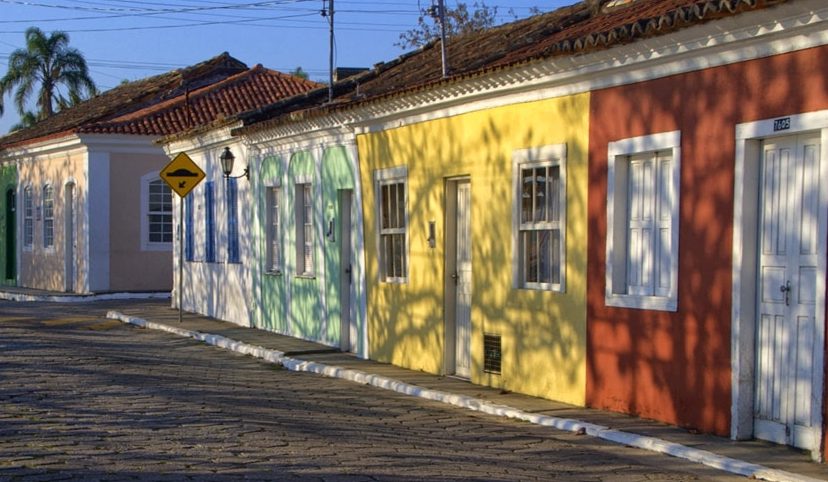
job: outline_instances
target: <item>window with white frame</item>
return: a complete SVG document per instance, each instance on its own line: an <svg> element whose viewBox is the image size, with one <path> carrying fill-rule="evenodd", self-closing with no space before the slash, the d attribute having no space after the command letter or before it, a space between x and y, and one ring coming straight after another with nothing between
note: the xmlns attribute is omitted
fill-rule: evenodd
<svg viewBox="0 0 828 482"><path fill-rule="evenodd" d="M611 142L608 147L608 176L606 302L608 306L670 311L677 311L679 190L680 182L680 130Z"/></svg>
<svg viewBox="0 0 828 482"><path fill-rule="evenodd" d="M297 273L304 276L313 276L314 272L313 252L314 248L313 221L313 196L311 183L298 183L296 187L296 251Z"/></svg>
<svg viewBox="0 0 828 482"><path fill-rule="evenodd" d="M34 207L33 192L32 187L28 186L24 188L23 199L23 245L25 248L32 249L34 242Z"/></svg>
<svg viewBox="0 0 828 482"><path fill-rule="evenodd" d="M54 188L50 185L43 186L42 197L43 227L43 248L54 248Z"/></svg>
<svg viewBox="0 0 828 482"><path fill-rule="evenodd" d="M515 205L514 224L516 232L514 274L516 286L520 288L559 291L564 291L565 263L566 175L566 144L559 144L516 151L513 155L513 171L515 179Z"/></svg>
<svg viewBox="0 0 828 482"><path fill-rule="evenodd" d="M148 233L148 242L167 244L172 243L173 237L172 222L172 196L170 187L161 179L157 179L150 182L148 186L148 209L147 213Z"/></svg>
<svg viewBox="0 0 828 482"><path fill-rule="evenodd" d="M172 249L173 230L172 197L172 192L170 188L159 176L158 172L152 172L141 176L140 207L141 220L140 225L140 239L141 249L145 251L168 251Z"/></svg>
<svg viewBox="0 0 828 482"><path fill-rule="evenodd" d="M281 259L281 244L280 240L281 226L280 210L281 200L281 191L280 187L274 186L267 187L267 222L266 234L267 246L267 271L277 273L281 271L282 264Z"/></svg>
<svg viewBox="0 0 828 482"><path fill-rule="evenodd" d="M379 239L380 280L386 282L406 282L408 273L407 268L408 255L407 236L407 168L393 168L375 172L378 207Z"/></svg>

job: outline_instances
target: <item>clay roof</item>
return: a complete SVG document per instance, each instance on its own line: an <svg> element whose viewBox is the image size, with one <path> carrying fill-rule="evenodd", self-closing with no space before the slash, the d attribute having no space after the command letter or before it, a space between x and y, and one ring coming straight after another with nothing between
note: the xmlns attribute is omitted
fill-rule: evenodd
<svg viewBox="0 0 828 482"><path fill-rule="evenodd" d="M326 92L312 92L244 115L246 127L236 130L237 133L255 131L293 119L318 115L335 110L428 88L542 59L586 53L665 34L712 20L795 0L618 0L611 2L600 0L601 10L592 8L598 0L591 0L482 31L449 38L447 45L449 77L442 79L440 43L436 41L387 63L377 64L372 70L335 84L337 93L333 103L328 103Z"/></svg>
<svg viewBox="0 0 828 482"><path fill-rule="evenodd" d="M319 84L278 72L266 69L259 65L251 69L225 52L218 56L195 65L118 86L80 104L61 111L29 128L14 132L0 138L0 149L23 145L75 133L127 134L160 136L173 134L201 125L208 124L319 86Z"/></svg>
<svg viewBox="0 0 828 482"><path fill-rule="evenodd" d="M253 68L231 76L215 83L139 110L109 119L80 127L78 132L114 134L136 134L166 136L185 132L200 127L204 127L223 122L241 113L255 109L318 87L322 84L265 68L260 64Z"/></svg>

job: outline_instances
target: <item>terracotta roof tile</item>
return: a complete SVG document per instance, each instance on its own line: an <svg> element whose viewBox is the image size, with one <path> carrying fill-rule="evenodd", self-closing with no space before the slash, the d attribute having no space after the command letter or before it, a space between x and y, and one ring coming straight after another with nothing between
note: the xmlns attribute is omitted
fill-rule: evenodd
<svg viewBox="0 0 828 482"><path fill-rule="evenodd" d="M635 0L626 5L612 8L605 6L602 12L594 13L590 5L582 2L550 12L482 31L451 38L447 44L447 54L449 61L449 79L442 79L440 43L436 41L388 63L379 64L370 71L335 84L337 95L333 103L327 103L327 96L317 92L287 100L245 115L246 126L237 132L249 132L266 128L288 120L322 114L331 110L382 99L484 73L540 59L588 52L665 34L690 26L716 19L795 0Z"/></svg>
<svg viewBox="0 0 828 482"><path fill-rule="evenodd" d="M251 69L228 54L223 54L196 65L121 85L71 108L61 111L29 128L0 137L0 149L22 145L72 133L126 134L163 136L181 132L200 125L205 125L276 101L318 87L320 84L257 66Z"/></svg>
<svg viewBox="0 0 828 482"><path fill-rule="evenodd" d="M109 119L80 127L77 131L86 133L135 134L166 136L181 133L200 126L208 125L275 102L282 99L319 87L321 84L258 66L234 75L215 83L139 110Z"/></svg>

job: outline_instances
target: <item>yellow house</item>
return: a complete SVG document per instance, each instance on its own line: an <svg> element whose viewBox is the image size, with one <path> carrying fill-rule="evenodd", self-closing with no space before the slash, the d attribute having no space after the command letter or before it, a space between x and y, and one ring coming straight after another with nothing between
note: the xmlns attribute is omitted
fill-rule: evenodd
<svg viewBox="0 0 828 482"><path fill-rule="evenodd" d="M367 129L357 136L364 204L369 352L372 358L408 368L468 378L471 382L582 405L585 401L586 355L587 162L589 93L481 108L450 116L435 112L425 121L401 122L399 127Z"/></svg>

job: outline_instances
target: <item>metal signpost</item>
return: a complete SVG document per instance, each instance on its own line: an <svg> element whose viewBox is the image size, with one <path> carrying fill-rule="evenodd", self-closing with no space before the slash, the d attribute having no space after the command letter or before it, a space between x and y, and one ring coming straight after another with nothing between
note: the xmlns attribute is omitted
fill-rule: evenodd
<svg viewBox="0 0 828 482"><path fill-rule="evenodd" d="M184 260L183 251L183 213L184 198L207 176L187 154L182 152L175 156L160 172L160 176L179 197L179 216L178 231L179 261L178 292L179 324L183 318L183 305L182 301L183 283L183 264Z"/></svg>

